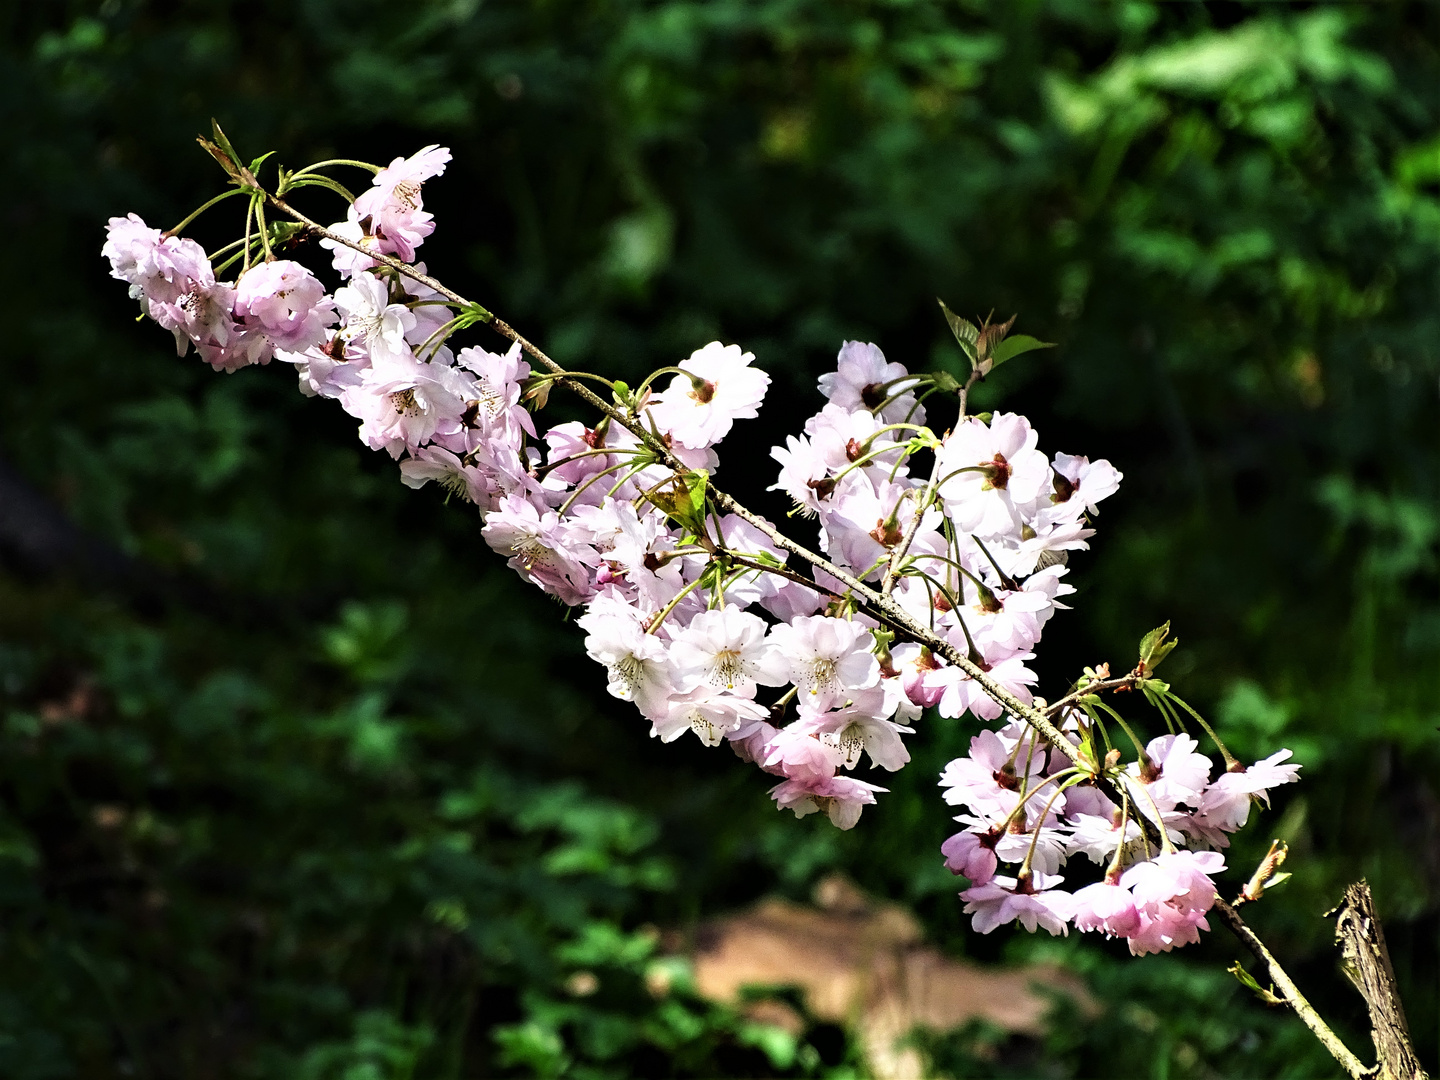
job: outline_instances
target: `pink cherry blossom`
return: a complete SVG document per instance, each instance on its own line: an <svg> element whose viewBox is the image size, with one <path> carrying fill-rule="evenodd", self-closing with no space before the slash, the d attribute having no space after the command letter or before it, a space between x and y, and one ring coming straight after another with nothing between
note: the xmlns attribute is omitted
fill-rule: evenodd
<svg viewBox="0 0 1440 1080"><path fill-rule="evenodd" d="M1284 749L1247 768L1242 767L1221 774L1205 791L1200 801L1198 817L1203 825L1228 832L1234 832L1245 824L1248 819L1252 797L1268 804L1269 789L1297 780L1300 766L1279 764L1292 756L1291 750Z"/></svg>
<svg viewBox="0 0 1440 1080"><path fill-rule="evenodd" d="M395 255L405 262L413 262L416 248L434 231L433 216L423 210L422 185L425 180L441 174L452 157L448 149L432 145L405 159L397 158L375 176L373 186L358 196L351 212L351 219L359 222L370 221L370 233L378 239L380 251Z"/></svg>
<svg viewBox="0 0 1440 1080"><path fill-rule="evenodd" d="M685 694L674 695L669 699L663 714L654 720L651 733L669 743L690 730L707 746L718 746L729 734L737 732L745 723L763 721L769 714L768 709L748 699L702 686Z"/></svg>
<svg viewBox="0 0 1440 1080"><path fill-rule="evenodd" d="M246 328L261 332L279 349L299 351L318 346L327 341L326 329L336 321L334 301L326 295L324 287L307 268L289 259L259 263L242 276L236 288L234 313Z"/></svg>
<svg viewBox="0 0 1440 1080"><path fill-rule="evenodd" d="M349 285L335 291L334 301L342 316L342 332L346 338L364 349L372 365L382 369L388 364L402 364L411 358L411 350L405 334L415 326L415 315L404 305L391 303L386 285L371 273L356 274Z"/></svg>
<svg viewBox="0 0 1440 1080"><path fill-rule="evenodd" d="M1020 789L1033 790L1042 783L1047 757L1036 744L1036 738L1027 732L1002 733L987 729L971 739L969 754L948 763L940 778L940 786L945 789L944 797L947 804L968 806L980 813L995 813L1004 818L1018 804Z"/></svg>
<svg viewBox="0 0 1440 1080"><path fill-rule="evenodd" d="M585 647L590 657L605 666L609 675L608 693L622 700L633 701L643 715L655 722L670 715L674 690L667 647L660 639L648 633L630 605L614 597L597 597L576 624L586 632Z"/></svg>
<svg viewBox="0 0 1440 1080"><path fill-rule="evenodd" d="M741 351L738 346L711 342L677 365L687 374L675 376L665 391L654 397L647 410L661 431L670 435L676 443L694 450L703 450L721 441L737 419L755 418L771 379L768 374L750 366L754 359L753 354Z"/></svg>
<svg viewBox="0 0 1440 1080"><path fill-rule="evenodd" d="M757 616L742 611L734 604L721 609L702 612L677 636L670 650L678 685L686 691L704 684L743 697L754 697L758 685L783 685L786 680L786 662L766 637L766 624Z"/></svg>
<svg viewBox="0 0 1440 1080"><path fill-rule="evenodd" d="M847 768L853 768L863 751L869 755L872 764L890 771L897 771L911 759L900 736L914 731L888 719L886 695L877 688L854 692L854 700L848 701L838 709L805 717L793 726L795 730L815 735L822 744L835 750L840 764Z"/></svg>
<svg viewBox="0 0 1440 1080"><path fill-rule="evenodd" d="M1075 892L1075 925L1082 931L1100 931L1111 937L1130 937L1141 930L1143 920L1129 889L1108 881L1101 881L1085 887Z"/></svg>
<svg viewBox="0 0 1440 1080"><path fill-rule="evenodd" d="M816 615L798 618L789 623L776 625L769 640L789 666L789 679L799 690L798 704L804 709L821 713L840 703L850 691L877 684L879 677L879 665L872 651L874 642L869 629L853 621Z"/></svg>
<svg viewBox="0 0 1440 1080"><path fill-rule="evenodd" d="M968 829L953 835L942 844L941 851L945 858L945 866L953 873L968 878L973 886L991 882L999 865L995 848L998 841L1004 834L1000 828L979 831Z"/></svg>
<svg viewBox="0 0 1440 1080"><path fill-rule="evenodd" d="M1022 882L1010 877L997 876L988 882L973 887L959 894L966 902L964 913L973 915L972 925L977 933L987 934L1007 922L1017 921L1030 932L1042 927L1052 935L1068 935L1068 922L1073 917L1075 906L1073 894L1054 888L1063 881L1063 877L1036 873Z"/></svg>
<svg viewBox="0 0 1440 1080"><path fill-rule="evenodd" d="M1144 784L1149 797L1161 811L1170 811L1182 802L1197 807L1209 780L1209 773L1213 764L1210 759L1196 750L1198 744L1193 737L1183 733L1159 737L1147 744L1146 753L1150 764L1132 763L1129 771ZM1148 801L1142 799L1142 811L1149 808Z"/></svg>
<svg viewBox="0 0 1440 1080"><path fill-rule="evenodd" d="M1020 516L1017 508L1035 502L1045 490L1050 478L1049 464L1036 447L1037 436L1023 416L996 412L988 425L972 418L959 425L946 440L939 453L940 494L955 525L965 532L991 537L1020 531Z"/></svg>
<svg viewBox="0 0 1440 1080"><path fill-rule="evenodd" d="M841 753L834 744L821 739L812 725L795 723L775 732L756 759L764 770L793 779L812 780L834 776L841 763Z"/></svg>
<svg viewBox="0 0 1440 1080"><path fill-rule="evenodd" d="M509 556L507 564L524 578L557 596L564 603L574 605L584 603L589 597L590 587L586 552L571 541L557 514L553 512L540 513L533 505L516 495L505 496L498 508L488 515L481 535L497 553Z"/></svg>
<svg viewBox="0 0 1440 1080"><path fill-rule="evenodd" d="M915 394L908 392L916 383L903 381L908 372L900 363L887 363L881 350L873 344L848 341L842 344L837 360L837 371L820 375L819 390L835 405L852 412L879 408L890 397L897 398L882 408L878 414L883 423L909 422L923 425L925 421L923 407L916 408Z"/></svg>
<svg viewBox="0 0 1440 1080"><path fill-rule="evenodd" d="M454 453L437 446L428 446L415 451L400 463L402 481L407 487L418 488L434 481L446 493L474 503L484 502L486 490L484 479L479 469L465 464Z"/></svg>
<svg viewBox="0 0 1440 1080"><path fill-rule="evenodd" d="M825 812L835 826L843 830L851 829L857 824L864 806L875 804L874 793L887 790L847 776L832 776L826 778L811 780L788 780L771 789L770 794L780 808L792 810L798 818L819 811Z"/></svg>
<svg viewBox="0 0 1440 1080"><path fill-rule="evenodd" d="M1077 517L1080 512L1098 513L1097 503L1117 491L1123 476L1108 460L1091 462L1088 458L1062 454L1056 454L1053 465L1053 482L1054 492L1050 497L1051 505L1073 507Z"/></svg>

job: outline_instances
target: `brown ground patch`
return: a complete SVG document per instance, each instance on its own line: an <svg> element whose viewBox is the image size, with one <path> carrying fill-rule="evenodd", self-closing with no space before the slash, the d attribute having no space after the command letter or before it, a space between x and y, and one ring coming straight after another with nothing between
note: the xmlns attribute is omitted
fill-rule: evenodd
<svg viewBox="0 0 1440 1080"><path fill-rule="evenodd" d="M737 1004L746 986L799 987L810 1012L819 1019L844 1024L859 1036L872 1071L883 1080L922 1076L923 1063L916 1051L895 1045L918 1026L945 1033L975 1020L985 1020L1008 1032L1039 1035L1050 1000L1035 990L1036 985L1066 992L1086 1012L1095 1007L1077 976L1055 966L989 967L949 958L924 943L920 926L905 907L873 900L839 876L826 879L817 887L814 907L768 898L748 910L704 925L697 933L694 960L696 984L701 994L714 1001ZM781 1002L761 1001L750 1006L754 1019L798 1031L803 1021Z"/></svg>

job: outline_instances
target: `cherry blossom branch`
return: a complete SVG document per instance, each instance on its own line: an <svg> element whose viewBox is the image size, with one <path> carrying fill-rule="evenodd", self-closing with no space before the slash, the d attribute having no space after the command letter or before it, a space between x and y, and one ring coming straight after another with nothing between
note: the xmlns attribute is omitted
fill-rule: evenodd
<svg viewBox="0 0 1440 1080"><path fill-rule="evenodd" d="M1079 752L1052 723L1046 713L1026 703L1000 685L963 652L913 618L890 596L876 591L845 570L787 536L761 516L752 512L726 493L711 486L709 496L717 507L740 517L766 535L772 542L843 582L862 602L882 613L887 621L964 671L990 697L1014 715L1022 719L1077 766L1082 765ZM367 248L318 224L277 196L267 195L268 202L313 232L352 249L436 291L458 305L482 314L482 320L557 376L556 380L583 400L632 432L669 468L682 475L690 471L665 444L636 419L611 405L577 380L569 378L566 370L502 319L407 264Z"/></svg>
<svg viewBox="0 0 1440 1080"><path fill-rule="evenodd" d="M887 511L879 479L870 495L883 498L877 530L866 533L880 543L878 558L839 547L853 572L800 544L726 493L710 486L708 470L693 468L683 460L689 428L660 419L685 388L679 379L653 403L646 392L654 378L669 371L690 377L690 399L710 407L716 384L685 368L660 369L649 376L636 391L585 372L568 371L499 317L394 256L363 245L362 238L413 260L415 245L430 233L429 216L419 213L419 184L442 170L450 151L432 146L377 173L376 188L356 200L341 186L312 173L318 166L281 176L274 194L261 189L254 174L268 154L245 168L217 124L214 142L200 140L249 200L239 258L245 263L236 285L215 282L211 263L197 243L149 229L137 215L113 219L106 247L114 275L142 294L142 309L175 334L183 349L186 336L211 365L224 370L266 361L271 355L299 356L302 364L344 362L357 340L410 371L409 388L365 382L379 353L370 356L359 388L330 383L328 370L318 378L306 365L301 368L302 384L328 396L341 396L346 410L363 419L362 439L395 451L402 442L412 455L401 463L402 476L413 486L438 479L448 490L466 492L485 514L484 536L494 550L512 552L511 566L570 605L586 602L589 579L583 552L571 552L567 535L552 535L556 522L589 487L616 470L629 470L605 498L652 465L660 465L662 480L647 476L632 509L649 515L648 502L660 514L648 522L673 540L670 522L686 530L680 547L662 561L702 549L709 556L699 575L679 589L653 618L643 621L643 634L653 635L696 589L709 588L709 602L699 614L687 610L672 654L688 650L701 657L678 660L648 637L635 641L634 606L618 617L594 597L580 623L588 631L587 650L610 669L612 695L634 699L652 722L652 732L670 741L688 725L710 746L728 738L761 739L741 755L769 767L780 760L786 780L770 792L778 805L803 815L821 809L841 828L853 827L863 805L874 802L874 785L833 775L841 763L852 768L864 748L874 764L893 771L909 759L895 733L912 730L885 719L899 707L892 702L885 714L842 697L823 722L837 726L819 733L802 725L742 735L737 725L765 715L753 700L757 683L772 685L787 674L795 686L770 708L775 719L804 684L817 694L823 668L829 681L824 702L811 703L821 712L834 703L834 665L852 657L875 670L871 646L884 657L885 643L900 635L927 648L905 665L921 681L937 668L929 654L941 657L957 670L946 673L940 711L949 717L967 709L993 715L980 692L1019 721L1004 737L1016 740L1007 762L987 761L980 773L981 786L995 784L995 792L963 795L973 785L960 770L942 783L963 792L960 801L973 806L1003 789L1014 790L1015 755L1029 742L1017 813L1049 783L1068 778L1052 793L1031 838L1017 878L995 877L996 852L971 828L951 840L972 842L971 855L947 842L947 866L979 882L962 895L980 933L1018 916L999 905L1022 903L1053 934L1073 919L1077 927L1131 938L1132 950L1142 954L1175 942L1168 929L1202 926L1204 909L1185 908L1165 898L1193 893L1193 881L1203 881L1224 922L1264 964L1283 997L1265 991L1236 965L1236 976L1271 1002L1290 1005L1349 1075L1423 1079L1423 1071L1414 1059L1378 925L1368 904L1347 903L1340 921L1352 974L1371 1008L1380 1065L1368 1071L1319 1016L1256 935L1210 887L1209 875L1224 868L1223 857L1214 851L1176 850L1159 803L1166 800L1166 812L1178 805L1176 796L1161 797L1146 786L1158 779L1173 746L1158 740L1146 748L1121 715L1098 697L1103 692L1138 688L1162 712L1172 733L1180 718L1173 705L1186 709L1213 736L1203 719L1159 682L1146 677L1175 645L1167 640L1169 624L1152 631L1141 641L1139 665L1127 675L1110 679L1107 666L1085 670L1085 679L1056 703L1023 700L990 673L1006 674L1003 665L1020 655L1013 649L981 654L962 617L965 581L958 581L958 601L942 583L919 571L918 561L933 557L954 565L975 585L981 607L991 615L1000 609L992 590L963 564L949 497L939 501L937 490L953 477L971 473L958 486L1003 488L1010 467L997 450L971 454L966 440L983 433L998 439L995 429L1030 431L1024 418L1001 415L966 421L970 391L996 363L1045 344L1017 336L1002 351L996 347L1015 320L978 328L944 310L973 367L963 385L945 373L850 383L857 371L894 373L874 345L858 347L864 358L846 354L856 342L843 347L837 386L820 385L834 401L836 387L868 406L874 391L906 386L869 410L881 422L893 418L882 411L924 380L932 383L931 389L917 396L903 422L872 430L857 450L855 437L845 444L850 461L829 484L894 450L902 450L887 482L893 485L901 462L920 449L935 450L936 462L923 486L906 472L906 495L915 498L913 516L899 529L900 503ZM1046 818L1066 787L1092 781L1104 795L1121 802L1121 838L1107 880L1074 893L1053 890L1032 871ZM543 406L551 383L563 385L603 417L596 431L565 432L581 425L558 425L545 435L559 438L549 469L588 455L605 456L609 451L577 449L582 443L596 449L611 422L630 431L639 445L622 451L632 458L598 472L582 482L561 477L574 490L552 513L549 486L544 500L522 498L506 488L506 483L530 491L539 458L527 452L526 435L537 437L523 405ZM754 571L776 574L786 581L841 600L815 622L842 629L851 642L842 657L797 655L797 649L814 650L799 617L767 630L762 620L725 603L724 588ZM1234 831L1233 818L1259 791L1293 779L1299 765L1277 766L1289 750L1256 764L1262 775L1248 777L1216 738L1227 767L1219 781L1203 789L1220 793L1219 812L1208 826L1199 810L1198 825ZM351 200L365 233L352 239L320 225L289 205L282 196L292 187L321 183ZM922 399L939 390L958 393L962 429L953 445L948 431L943 444L927 427L904 445L870 450L880 433L909 427ZM1109 714L1136 744L1140 774L1119 767L1119 751L1108 747L1103 759L1093 737L1073 742L1055 723L1079 707L1099 726L1101 711ZM274 249L299 235L322 236L337 249L336 265L353 280L331 298L308 268L275 256ZM1092 484L1089 459L1059 455L1052 474L1056 503L1068 501L1083 480L1090 497L1060 513L1075 517L1118 485L1120 474L1104 461L1099 483ZM438 349L454 331L485 322L516 346L504 358L469 349L458 360L475 378L456 370ZM782 559L725 550L722 511L735 515L780 549L812 566L812 577L790 570ZM432 440L436 422L460 420L466 429L488 429L478 412L487 401L500 403L488 416L503 418L492 474L484 472L468 434ZM740 417L753 415L769 379L754 371L755 385L732 392L732 401L714 405L723 431L691 434L711 445ZM944 502L946 551L955 546L956 561L939 555L909 556L928 511L938 501ZM1121 874L1127 815L1132 813L1146 842L1157 836L1163 853ZM891 596L898 576L914 573L923 579L931 597L930 624ZM378 266L423 285L436 299L390 304L396 291L362 270ZM953 644L954 631L937 633L932 618L940 608L931 586L940 590L968 649ZM1131 899L1131 916L1149 920L1138 926L1116 923L1103 907L1116 903L1112 889ZM692 690L670 680L675 670L686 680L698 671L734 694ZM1005 590L1020 589L977 535L966 537L994 568ZM747 367L753 356L715 342L690 358L699 364L717 349ZM823 754L839 753L840 761L826 757L817 780L806 772L817 737ZM1027 795L1035 752L1039 751L1050 778ZM499 370L500 383L490 384L468 356L478 353ZM431 328L432 311L419 319L410 308L451 304L437 328ZM976 843L988 849L988 866L951 865L951 859L973 859ZM832 617L862 612L897 633L870 632L870 619L849 622ZM1259 870L1242 896L1255 900L1263 890L1264 880ZM1198 789L1180 799L1208 811L1211 805ZM153 260L180 268L175 280L150 268ZM901 686L916 708L936 685L917 691ZM1149 900L1131 892L1149 873L1153 887ZM338 334L325 340L339 306L347 316ZM740 639L758 628L769 643L753 647ZM419 401L416 395L433 381L439 401ZM942 462L942 447L977 465ZM595 392L585 380L598 380L613 397L613 404ZM1015 677L1019 695L1028 695L1032 674ZM1148 803L1154 818L1133 808L1132 793ZM297 222L269 224L266 207ZM995 758L994 748L971 746L980 759ZM264 257L251 275L252 248L258 246ZM522 350L542 372L537 374L517 357ZM603 550L598 539L578 542L598 554ZM1177 760L1198 756L1209 771L1209 759L1181 749ZM1039 748L1041 738L1061 755L1051 757ZM844 686L861 686L858 674L845 676ZM339 254L342 247L361 254L363 262ZM741 624L730 628L713 625L733 617ZM377 408L388 417L383 423L366 411ZM708 538L710 516L715 520L717 540ZM578 452L555 461L566 444ZM460 412L471 390L480 396ZM769 670L783 660L789 673ZM836 583L821 585L821 569ZM411 334L423 340L416 355ZM656 570L647 551L644 565ZM716 643L721 635L735 647ZM1056 764L1063 755L1070 767Z"/></svg>

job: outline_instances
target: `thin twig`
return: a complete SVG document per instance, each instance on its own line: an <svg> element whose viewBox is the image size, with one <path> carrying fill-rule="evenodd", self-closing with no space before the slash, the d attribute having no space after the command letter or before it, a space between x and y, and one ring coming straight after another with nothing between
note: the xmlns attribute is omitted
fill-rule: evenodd
<svg viewBox="0 0 1440 1080"><path fill-rule="evenodd" d="M1134 687L1138 682L1140 677L1133 672L1122 677L1090 683L1083 688L1073 691L1055 703L1047 705L1046 710L1047 716L1055 717L1066 708L1076 703L1083 697L1108 691Z"/></svg>
<svg viewBox="0 0 1440 1080"><path fill-rule="evenodd" d="M1228 927L1247 947L1266 968L1271 981L1283 994L1285 1003L1289 1005L1346 1072L1355 1080L1368 1080L1374 1073L1358 1059L1323 1020L1279 963L1231 905L1217 896L1214 907Z"/></svg>

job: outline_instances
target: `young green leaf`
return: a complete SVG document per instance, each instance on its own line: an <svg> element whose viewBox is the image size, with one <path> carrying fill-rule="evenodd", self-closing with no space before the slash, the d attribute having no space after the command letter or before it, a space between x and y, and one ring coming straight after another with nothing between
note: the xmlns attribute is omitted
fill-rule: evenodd
<svg viewBox="0 0 1440 1080"><path fill-rule="evenodd" d="M1230 974L1234 975L1239 982L1254 992L1261 1001L1268 1005L1281 1005L1286 1004L1285 999L1278 996L1272 990L1267 990L1261 987L1251 974L1237 962L1227 969Z"/></svg>
<svg viewBox="0 0 1440 1080"><path fill-rule="evenodd" d="M1011 337L1006 337L995 345L990 355L991 370L1010 359L1028 352L1054 347L1054 343L1046 343L1028 335L1016 335Z"/></svg>
<svg viewBox="0 0 1440 1080"><path fill-rule="evenodd" d="M977 362L977 353L976 348L980 333L979 328L967 320L957 315L942 300L936 299L951 330L973 367Z"/></svg>
<svg viewBox="0 0 1440 1080"><path fill-rule="evenodd" d="M1168 622L1146 634L1140 643L1138 673L1143 677L1154 671L1178 644L1178 640L1167 640L1170 633L1170 623Z"/></svg>

